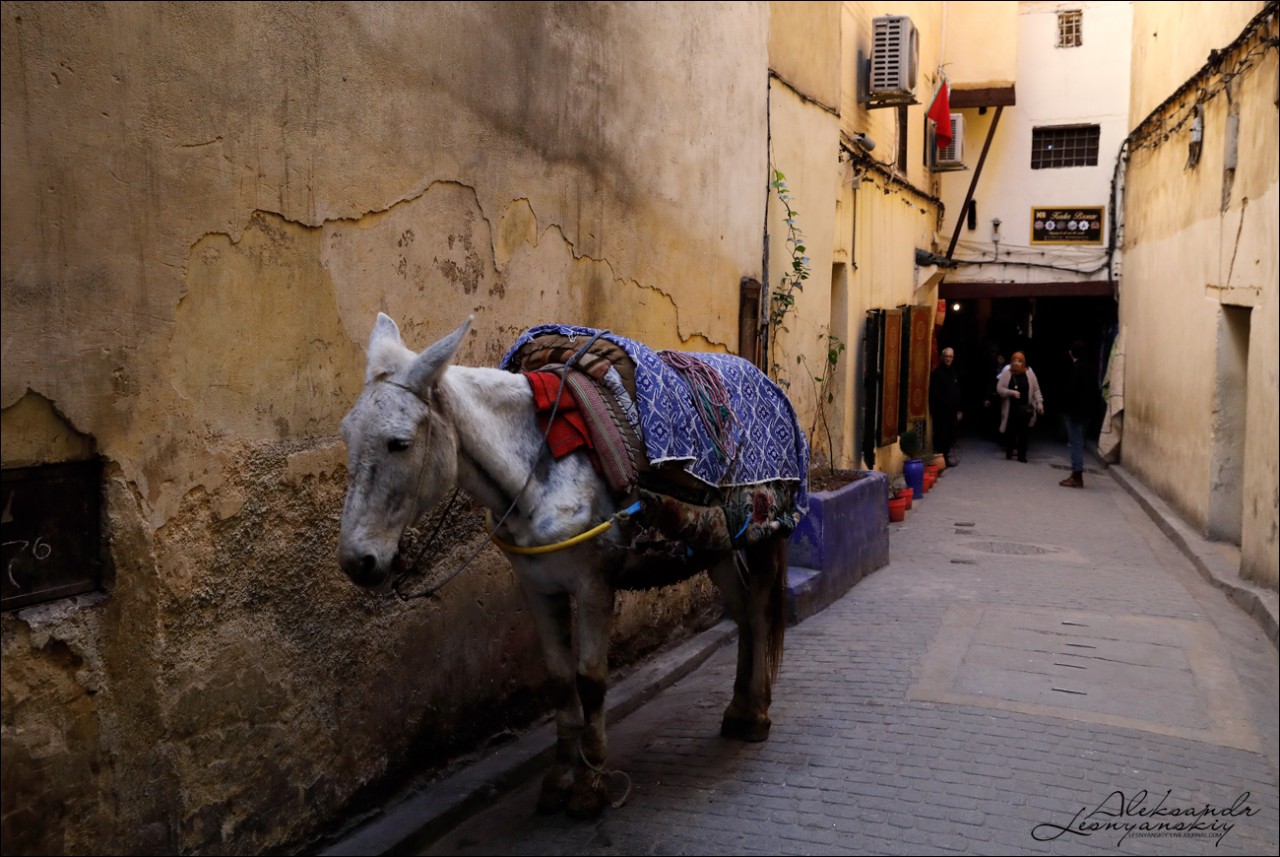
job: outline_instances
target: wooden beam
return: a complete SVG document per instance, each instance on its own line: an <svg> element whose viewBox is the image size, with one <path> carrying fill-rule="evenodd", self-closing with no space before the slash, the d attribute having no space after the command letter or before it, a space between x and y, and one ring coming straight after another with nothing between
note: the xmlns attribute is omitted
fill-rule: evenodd
<svg viewBox="0 0 1280 857"><path fill-rule="evenodd" d="M1112 284L1106 280L1083 281L1063 281L1032 283L988 282L957 282L947 278L939 287L938 298L945 300L988 298L1066 297L1110 297L1113 293Z"/></svg>
<svg viewBox="0 0 1280 857"><path fill-rule="evenodd" d="M1013 85L1003 87L994 87L963 89L952 88L949 93L950 108L969 108L1011 106L1016 106L1016 93Z"/></svg>
<svg viewBox="0 0 1280 857"><path fill-rule="evenodd" d="M1002 114L1003 106L997 106L996 110L981 153L968 189L965 200L958 213L956 219L955 229L947 250L946 258L951 260L970 203L972 199L988 153Z"/></svg>

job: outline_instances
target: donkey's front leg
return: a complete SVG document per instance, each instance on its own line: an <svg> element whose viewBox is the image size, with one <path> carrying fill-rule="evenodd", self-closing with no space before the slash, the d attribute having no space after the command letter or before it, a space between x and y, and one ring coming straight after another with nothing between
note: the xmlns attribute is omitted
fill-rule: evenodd
<svg viewBox="0 0 1280 857"><path fill-rule="evenodd" d="M561 811L568 801L580 755L580 742L583 726L582 711L575 683L575 667L572 651L570 598L567 594L542 594L525 585L525 593L543 649L550 676L552 700L555 710L557 738L555 760L544 778L537 806L538 812L549 813Z"/></svg>
<svg viewBox="0 0 1280 857"><path fill-rule="evenodd" d="M608 647L612 630L614 590L600 578L583 585L577 594L579 655L576 687L583 713L582 752L567 807L568 814L577 817L594 817L602 811L607 801L607 776L604 770L607 753L605 698L608 678Z"/></svg>

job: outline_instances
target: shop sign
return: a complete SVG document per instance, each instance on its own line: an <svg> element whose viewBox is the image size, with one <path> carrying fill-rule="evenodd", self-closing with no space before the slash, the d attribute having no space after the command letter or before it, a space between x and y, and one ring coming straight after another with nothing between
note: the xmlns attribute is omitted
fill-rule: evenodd
<svg viewBox="0 0 1280 857"><path fill-rule="evenodd" d="M1031 224L1031 245L1055 244L1100 245L1104 243L1103 228L1105 206L1091 207L1033 207Z"/></svg>

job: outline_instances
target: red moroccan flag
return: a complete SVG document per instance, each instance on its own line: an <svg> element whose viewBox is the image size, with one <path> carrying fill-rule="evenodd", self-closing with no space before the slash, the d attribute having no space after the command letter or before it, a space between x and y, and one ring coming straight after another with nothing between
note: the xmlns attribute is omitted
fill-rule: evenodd
<svg viewBox="0 0 1280 857"><path fill-rule="evenodd" d="M947 83L943 81L927 114L936 124L936 136L938 149L946 148L952 144L952 132L950 118L949 96Z"/></svg>

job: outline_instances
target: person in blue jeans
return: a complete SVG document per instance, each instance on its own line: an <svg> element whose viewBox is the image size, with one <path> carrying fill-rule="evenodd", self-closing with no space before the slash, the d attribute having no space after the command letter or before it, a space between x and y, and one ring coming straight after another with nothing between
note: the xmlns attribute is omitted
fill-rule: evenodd
<svg viewBox="0 0 1280 857"><path fill-rule="evenodd" d="M1098 392L1093 373L1085 359L1086 350L1084 343L1076 339L1067 350L1072 362L1067 377L1067 385L1063 399L1063 409L1072 474L1058 484L1064 487L1083 488L1083 460L1085 432L1098 400Z"/></svg>

